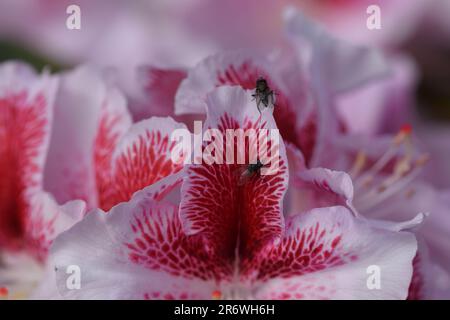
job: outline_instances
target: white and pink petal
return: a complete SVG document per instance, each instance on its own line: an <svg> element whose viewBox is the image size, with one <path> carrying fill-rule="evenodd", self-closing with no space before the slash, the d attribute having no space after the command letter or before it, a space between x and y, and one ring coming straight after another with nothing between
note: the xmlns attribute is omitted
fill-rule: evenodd
<svg viewBox="0 0 450 320"><path fill-rule="evenodd" d="M128 201L135 192L155 183L166 177L176 173L183 168L183 162L179 163L173 161L172 153L176 152L177 142L171 139L172 134L177 130L187 130L184 125L175 121L169 117L153 117L134 124L131 127L123 136L111 156L110 170L108 180L104 190L100 190L100 207L107 210L116 204L123 201ZM165 193L161 188L158 193ZM172 184L166 186L170 189Z"/></svg>
<svg viewBox="0 0 450 320"><path fill-rule="evenodd" d="M206 251L220 253L227 260L234 261L239 238L239 251L241 255L249 254L282 235L284 229L283 212L283 198L288 184L288 172L286 154L282 139L274 140L270 147L272 152L271 164L275 164L272 174L257 174L244 183L240 180L242 171L249 163L248 157L251 152L255 153L257 144L263 145L264 141L248 141L240 145L234 137L227 147L225 132L229 129L252 129L258 132L265 130L278 130L271 113L259 113L251 97L251 91L245 91L238 87L220 87L210 94L207 99L208 112L204 130L212 128L222 133L223 141L218 142L217 154L222 154L223 163L206 163L189 165L186 169L186 175L182 187L182 200L180 206L180 214L185 232L190 235L200 235L204 241ZM235 150L231 163L225 161L230 153L230 149ZM244 160L243 164L239 164L239 154ZM206 151L208 143L203 145Z"/></svg>
<svg viewBox="0 0 450 320"><path fill-rule="evenodd" d="M119 91L105 82L105 78L100 71L87 66L83 66L61 75L61 86L55 104L55 120L45 172L45 189L53 193L59 204L74 199L82 199L86 201L89 208L96 207L98 203L98 190L103 188L109 172L110 157L119 139L132 123L126 107L125 99Z"/></svg>
<svg viewBox="0 0 450 320"><path fill-rule="evenodd" d="M52 248L51 262L55 268L58 290L64 298L103 299L206 299L211 298L218 280L225 278L229 270L217 261L204 255L199 242L185 235L182 230L177 207L169 204L157 203L151 199L142 197L135 197L129 201L116 206L107 214L100 210L92 211L85 219L57 238ZM80 288L72 291L67 285L69 267L80 271Z"/></svg>
<svg viewBox="0 0 450 320"><path fill-rule="evenodd" d="M42 191L44 164L46 159L52 122L54 96L57 88L58 80L45 73L41 76L37 75L30 67L24 64L13 62L8 62L0 65L0 216L0 248L11 250L22 249L25 245L26 229L32 214L34 197Z"/></svg>
<svg viewBox="0 0 450 320"><path fill-rule="evenodd" d="M318 209L292 217L287 224L286 236L280 243L266 248L259 258L249 262L245 267L247 275L255 280L254 296L258 299L403 299L407 297L413 269L412 262L417 250L417 244L413 234L406 232L395 232L373 227L366 221L355 218L347 208L338 206ZM371 276L378 277L379 282L372 282Z"/></svg>

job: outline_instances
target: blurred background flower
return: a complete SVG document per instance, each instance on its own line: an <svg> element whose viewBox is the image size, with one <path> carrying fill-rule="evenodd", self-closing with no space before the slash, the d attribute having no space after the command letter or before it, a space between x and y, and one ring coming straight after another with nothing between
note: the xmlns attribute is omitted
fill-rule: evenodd
<svg viewBox="0 0 450 320"><path fill-rule="evenodd" d="M50 65L57 69L88 62L103 66L117 66L129 77L133 77L132 67L144 64L163 66L192 66L206 56L225 49L248 48L270 49L281 42L283 37L282 11L287 5L296 6L306 14L319 20L334 34L349 41L377 46L389 51L401 52L412 56L419 69L420 76L416 92L420 102L420 108L427 116L450 119L448 86L450 82L449 75L450 26L448 20L450 5L447 0L380 0L376 1L362 0L251 0L243 2L236 0L217 2L202 0L188 0L184 1L166 0L97 1L77 0L52 1L48 0L3 0L0 4L0 60L20 58L30 61L36 66ZM81 30L69 30L66 26L66 8L73 3L81 7ZM372 4L378 4L381 10L381 30L370 30L366 27L367 7ZM124 78L123 84L127 83L131 78Z"/></svg>
<svg viewBox="0 0 450 320"><path fill-rule="evenodd" d="M117 0L78 1L24 0L3 0L0 4L0 60L15 58L25 59L40 68L46 64L58 69L88 62L102 66L117 66L121 71L121 84L131 92L136 89L128 84L135 78L134 67L145 64L176 67L190 67L206 56L221 50L248 48L269 50L283 41L282 11L287 5L296 6L306 14L320 21L334 34L349 41L376 46L390 52L399 52L409 55L418 67L418 82L414 91L421 120L428 118L442 122L450 119L449 77L450 24L448 20L450 5L447 0L380 0L376 1L362 0L250 0L245 2L236 0L217 2L202 0L177 1L173 0L133 0L124 2ZM381 10L381 30L370 30L366 27L367 7L372 4L378 4ZM67 8L71 3L81 7L81 30L66 29Z"/></svg>

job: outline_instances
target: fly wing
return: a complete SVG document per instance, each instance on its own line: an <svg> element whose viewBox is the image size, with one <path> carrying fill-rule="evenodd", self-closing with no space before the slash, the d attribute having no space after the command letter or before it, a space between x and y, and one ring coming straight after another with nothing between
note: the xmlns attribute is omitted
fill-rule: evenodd
<svg viewBox="0 0 450 320"><path fill-rule="evenodd" d="M258 111L261 113L262 111L265 107L264 101L263 100L261 96L262 95L257 95L256 98L256 103Z"/></svg>
<svg viewBox="0 0 450 320"><path fill-rule="evenodd" d="M275 97L276 93L274 91L270 91L267 96L268 103L269 107L273 107L275 103Z"/></svg>
<svg viewBox="0 0 450 320"><path fill-rule="evenodd" d="M267 106L271 113L273 113L273 112L275 105L275 93L272 91L271 91L267 98L268 100L268 106Z"/></svg>
<svg viewBox="0 0 450 320"><path fill-rule="evenodd" d="M249 170L247 165L241 165L243 166L239 166L234 172L235 177L236 177L237 184L238 186L242 186L246 184L253 175L251 171Z"/></svg>

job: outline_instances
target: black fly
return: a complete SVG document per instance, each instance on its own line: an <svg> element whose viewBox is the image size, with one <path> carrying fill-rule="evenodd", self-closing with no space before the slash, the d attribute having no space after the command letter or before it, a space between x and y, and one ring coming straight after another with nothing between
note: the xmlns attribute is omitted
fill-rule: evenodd
<svg viewBox="0 0 450 320"><path fill-rule="evenodd" d="M259 77L256 82L256 84L255 93L251 95L256 101L257 107L260 114L263 109L264 108L273 107L275 102L275 94L273 90L269 87L267 81L263 77Z"/></svg>
<svg viewBox="0 0 450 320"><path fill-rule="evenodd" d="M260 172L260 169L264 166L260 161L259 159L255 164L248 164L243 171L240 172L239 181L238 180L238 185L242 186L243 185L256 174Z"/></svg>

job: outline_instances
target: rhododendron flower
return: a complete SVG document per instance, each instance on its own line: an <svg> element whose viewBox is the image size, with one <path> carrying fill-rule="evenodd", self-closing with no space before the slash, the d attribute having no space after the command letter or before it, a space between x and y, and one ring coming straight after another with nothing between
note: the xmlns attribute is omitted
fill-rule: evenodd
<svg viewBox="0 0 450 320"><path fill-rule="evenodd" d="M135 192L181 169L182 165L171 162L171 153L175 145L170 139L170 134L176 129L186 127L170 118L153 117L133 124L127 108L125 99L122 94L104 79L99 72L86 67L81 67L62 76L61 87L55 103L55 127L52 135L45 181L47 187L55 196L58 201L62 202L73 199L84 199L90 208L100 208L106 210L123 201L128 201Z"/></svg>
<svg viewBox="0 0 450 320"><path fill-rule="evenodd" d="M57 80L45 73L40 76L36 75L32 69L26 65L18 63L11 62L0 65L0 287L16 285L13 280L21 281L21 275L10 271L17 267L15 261L21 264L25 261L32 261L39 265L44 263L52 240L58 233L69 227L80 218L84 206L80 203L69 203L61 208L54 200L51 195L43 190L43 174L47 153L52 122L54 94L57 88ZM11 287L10 293L14 292Z"/></svg>
<svg viewBox="0 0 450 320"><path fill-rule="evenodd" d="M346 130L337 134L327 134L323 143L327 148L327 153L317 153L315 165L325 165L330 168L349 172L355 183L355 194L351 204L355 210L367 217L397 221L412 219L424 206L414 206L410 200L413 195L426 201L430 216L417 232L424 235L424 244L419 251L427 251L423 248L431 245L437 254L421 254L421 264L432 265L436 264L435 256L445 256L445 240L449 231L445 226L445 203L438 199L439 204L430 201L417 192L422 183L416 181L430 157L414 148L416 143L411 134L411 129L407 126L395 136L374 136L374 133L393 132L395 124L392 120L386 121L384 117L373 116L389 113L389 119L396 115L405 120L411 119L410 111L403 106L411 103L410 88L414 80L414 68L406 59L394 61L394 68L390 77L375 79L374 85L342 94L328 96L328 105L332 108L344 102L349 111L362 108L360 101L364 101L365 113L354 112L345 116L333 114L335 123L342 121ZM314 28L309 33L305 19L290 11L287 16L287 29L292 42L297 43L305 37L310 37L317 32ZM437 297L432 293L435 288L424 288L435 286L436 281L429 276L425 277L422 269L420 277L431 284L423 286L414 296L424 298ZM391 96L390 101L379 103L372 96L379 98L383 95ZM397 202L403 203L403 210L392 210L390 206L397 206ZM327 81L321 82L322 88L329 83L326 72L321 75ZM433 233L438 234L439 243L429 236ZM342 61L336 65L344 70L348 69ZM450 287L446 285L443 290L437 290L441 293L449 292ZM372 117L369 119L367 107L372 107ZM355 122L360 126L365 125L363 131L357 129ZM442 265L444 270L450 270L448 265ZM304 199L309 197L303 194L299 197ZM416 271L415 278L420 276ZM432 260L424 262L427 258ZM304 201L303 204L311 201ZM297 204L302 202L297 200ZM328 156L332 153L333 157Z"/></svg>
<svg viewBox="0 0 450 320"><path fill-rule="evenodd" d="M302 212L289 218L285 224L282 212L283 198L288 182L287 159L282 141L279 146L280 152L280 168L274 175L258 175L240 186L235 171L238 165L215 164L193 164L177 174L183 176L180 210L167 199L155 199L154 194L159 194L161 185L166 185L163 180L135 194L130 201L115 206L106 214L100 210L91 213L81 222L57 239L53 248L52 260L55 265L58 287L63 296L70 298L120 298L169 299L250 298L265 299L338 298L405 298L412 274L412 260L416 251L416 242L412 234L374 225L368 221L355 218L349 210L342 206L334 206ZM207 117L205 128L213 127L222 130L250 127L277 128L270 113L259 114L250 93L238 88L223 87L215 90L206 97ZM382 290L368 290L366 282L366 268L374 263L384 270L385 281ZM70 265L78 265L83 274L79 291L66 288L66 268Z"/></svg>
<svg viewBox="0 0 450 320"><path fill-rule="evenodd" d="M135 5L117 3L97 11L105 1L93 4L81 1L82 30L63 31L66 1L54 5L40 0L35 0L28 6L10 2L7 16L0 20L0 35L16 36L63 62L81 64L56 76L37 75L27 66L13 62L0 64L0 298L128 299L430 299L450 297L450 255L449 192L437 189L426 170L429 165L446 182L444 161L427 145L437 137L433 132L427 140L416 128L413 94L420 75L414 60L394 50L385 53L331 36L325 29L295 9L304 3L288 1L230 1L217 7L202 1L140 3ZM379 32L366 29L366 1L347 1L339 7L349 9L351 20L328 2L305 5L332 27L332 33L348 35L346 27L361 24L354 37L371 32L370 40L384 45L403 42L431 6L414 0L406 11L397 10L404 0L381 3L383 28ZM99 13L116 18L99 27ZM406 14L403 25L394 31L389 27ZM268 104L261 108L262 94L269 94ZM16 12L31 19L11 19ZM229 11L237 13L231 27ZM30 21L37 27L21 29ZM45 7L45 16L33 10ZM257 84L267 83L265 90Z"/></svg>

